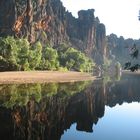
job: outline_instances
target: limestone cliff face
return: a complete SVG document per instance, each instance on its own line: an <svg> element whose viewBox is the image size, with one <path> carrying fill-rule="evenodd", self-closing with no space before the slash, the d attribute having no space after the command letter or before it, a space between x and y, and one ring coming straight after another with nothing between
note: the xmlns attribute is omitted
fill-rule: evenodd
<svg viewBox="0 0 140 140"><path fill-rule="evenodd" d="M15 4L14 0L10 0L4 1L6 0L1 0L0 3L0 36L12 35L13 33L12 28L14 24L16 17Z"/></svg>
<svg viewBox="0 0 140 140"><path fill-rule="evenodd" d="M50 20L50 17L47 17L46 12L46 2L43 0L24 0L26 1L20 0L2 0L0 3L0 36L13 35L19 37L27 37L30 42L35 42L40 35L39 36L40 31L45 30L43 31L47 30L48 24Z"/></svg>
<svg viewBox="0 0 140 140"><path fill-rule="evenodd" d="M132 59L132 58L130 54L132 48L134 44L136 44L136 48L140 51L140 40L134 40L130 38L128 39L124 39L122 36L118 37L116 36L118 35L112 34L108 36L107 35L108 41L108 47L109 51L108 58L109 56L112 60L112 57L118 61L122 64L123 67L125 63L129 61L133 62L132 63L132 64L134 63L138 63L138 65L140 60L139 56L137 59Z"/></svg>
<svg viewBox="0 0 140 140"><path fill-rule="evenodd" d="M94 56L97 57L95 59L97 60L98 64L102 64L104 59L105 59L106 55L107 40L106 39L106 32L104 24L98 24L96 32L96 45L97 49L96 54L98 54Z"/></svg>
<svg viewBox="0 0 140 140"><path fill-rule="evenodd" d="M66 32L66 17L65 15L66 11L64 6L63 8L62 2L59 0L48 0L46 6L46 11L47 15L51 17L51 20L48 26L49 26L49 28L46 32L48 41L49 41L51 45L57 47L58 45L64 43L62 42L67 42L67 43L69 42L69 38Z"/></svg>
<svg viewBox="0 0 140 140"><path fill-rule="evenodd" d="M93 59L99 64L103 63L104 58L106 55L106 37L105 26L99 22L99 19L94 16L94 9L82 10L78 12L78 18L73 17L70 13L65 10L65 8L60 0L24 0L26 1L20 0L0 0L0 36L13 35L19 37L27 37L30 42L33 43L40 39L44 43L49 42L53 47L57 47L59 45L63 43L67 43L72 47L74 47L80 50ZM46 33L46 35L43 34Z"/></svg>
<svg viewBox="0 0 140 140"><path fill-rule="evenodd" d="M80 50L81 50L87 54L87 56L89 56L95 60L97 64L102 64L104 59L104 56L106 56L106 34L105 27L104 25L100 23L98 18L94 16L94 9L91 9L87 10L82 10L78 12L78 17L77 19L73 17L70 13L67 13L67 28L67 33L69 37L70 41L74 47L79 49Z"/></svg>

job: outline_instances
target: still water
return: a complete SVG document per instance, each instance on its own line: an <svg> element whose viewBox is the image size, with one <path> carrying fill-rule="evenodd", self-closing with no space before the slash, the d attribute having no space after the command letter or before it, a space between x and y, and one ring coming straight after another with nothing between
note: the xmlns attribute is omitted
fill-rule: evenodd
<svg viewBox="0 0 140 140"><path fill-rule="evenodd" d="M112 78L106 77L100 80L88 82L87 81L74 83L60 84L55 83L51 84L36 84L4 85L0 85L0 139L5 140L87 140L132 140L140 140L140 132L139 134L140 126L140 76L135 74L123 74L121 78Z"/></svg>

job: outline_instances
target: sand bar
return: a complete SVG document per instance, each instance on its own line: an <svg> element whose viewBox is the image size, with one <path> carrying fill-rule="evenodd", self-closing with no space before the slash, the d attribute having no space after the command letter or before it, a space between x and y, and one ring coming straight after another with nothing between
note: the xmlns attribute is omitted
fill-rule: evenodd
<svg viewBox="0 0 140 140"><path fill-rule="evenodd" d="M0 72L0 84L11 84L18 83L16 84L27 83L42 83L59 82L73 82L77 81L94 80L95 78L96 77L89 75L91 74L86 73L76 72L66 72L50 71L18 71L14 72Z"/></svg>

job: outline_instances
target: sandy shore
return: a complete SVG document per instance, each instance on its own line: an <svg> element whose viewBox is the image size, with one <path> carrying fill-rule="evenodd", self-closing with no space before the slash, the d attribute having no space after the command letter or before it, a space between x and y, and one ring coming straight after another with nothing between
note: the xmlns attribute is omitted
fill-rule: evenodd
<svg viewBox="0 0 140 140"><path fill-rule="evenodd" d="M0 84L4 84L21 83L41 83L58 82L69 82L80 81L89 80L93 80L96 78L87 73L75 72L66 72L50 71L30 71L26 72L28 71L22 72L24 71L20 72L22 71L18 72L20 71L16 72L0 72Z"/></svg>

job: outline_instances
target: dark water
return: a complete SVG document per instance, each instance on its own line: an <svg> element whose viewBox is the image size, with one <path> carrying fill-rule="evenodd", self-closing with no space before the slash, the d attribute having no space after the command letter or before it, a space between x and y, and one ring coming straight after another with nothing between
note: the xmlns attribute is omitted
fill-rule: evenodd
<svg viewBox="0 0 140 140"><path fill-rule="evenodd" d="M62 84L35 84L13 85L0 85L0 139L5 140L87 140L140 140L140 132L139 134L140 126L140 76L133 74L125 74L119 79L111 79L107 77L105 79L92 82L82 82Z"/></svg>

